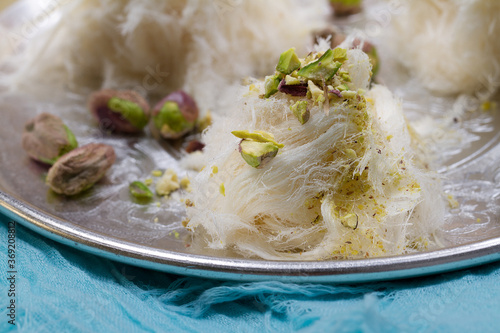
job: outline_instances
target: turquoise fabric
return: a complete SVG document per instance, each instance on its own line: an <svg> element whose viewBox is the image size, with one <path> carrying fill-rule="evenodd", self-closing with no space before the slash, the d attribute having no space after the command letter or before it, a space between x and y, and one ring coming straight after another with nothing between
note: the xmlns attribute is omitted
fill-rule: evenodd
<svg viewBox="0 0 500 333"><path fill-rule="evenodd" d="M500 332L500 264L496 263L469 270L416 279L355 285L289 284L277 282L245 283L217 281L171 275L118 263L79 251L42 237L17 224L16 229L16 326L9 324L7 265L8 219L0 215L0 246L1 288L0 332L262 332Z"/></svg>

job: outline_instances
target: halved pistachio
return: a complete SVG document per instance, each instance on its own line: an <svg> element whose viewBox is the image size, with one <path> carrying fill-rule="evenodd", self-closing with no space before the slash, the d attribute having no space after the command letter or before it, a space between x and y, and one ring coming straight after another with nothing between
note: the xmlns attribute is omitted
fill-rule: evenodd
<svg viewBox="0 0 500 333"><path fill-rule="evenodd" d="M290 108L293 113L297 118L301 124L304 124L309 120L310 116L310 112L307 106L307 101L299 101L290 107Z"/></svg>
<svg viewBox="0 0 500 333"><path fill-rule="evenodd" d="M90 111L99 122L102 129L114 132L126 133L130 134L140 132L148 123L150 115L150 107L146 100L136 92L131 90L125 90L121 91L117 90L106 89L91 94L88 101L88 108Z"/></svg>
<svg viewBox="0 0 500 333"><path fill-rule="evenodd" d="M268 98L278 92L278 88L280 84L281 80L281 75L277 74L269 76L265 76L265 89L264 98Z"/></svg>
<svg viewBox="0 0 500 333"><path fill-rule="evenodd" d="M79 146L74 135L58 116L47 113L42 113L37 116L26 123L22 137L22 145L29 156L35 160L51 165L55 163L58 158Z"/></svg>
<svg viewBox="0 0 500 333"><path fill-rule="evenodd" d="M199 111L195 101L192 97L183 91L179 90L170 94L154 106L152 117L153 117L152 128L154 134L157 133L162 137L166 139L177 139L192 131L199 115Z"/></svg>
<svg viewBox="0 0 500 333"><path fill-rule="evenodd" d="M93 186L96 182L100 180L115 161L116 157L114 150L110 145L91 143L73 150L60 158L56 162L49 170L47 176L46 181L53 191L60 194L64 194L69 196L77 194Z"/></svg>
<svg viewBox="0 0 500 333"><path fill-rule="evenodd" d="M343 64L339 62L344 60L343 55L346 55L341 50L346 51L342 49L340 49L334 52L332 49L328 49L319 59L305 66L298 71L297 75L316 82L316 83L320 83L324 81L330 81Z"/></svg>
<svg viewBox="0 0 500 333"><path fill-rule="evenodd" d="M280 56L276 70L284 74L288 74L292 73L296 69L300 68L301 64L300 60L295 52L295 48L290 48L290 49L282 53Z"/></svg>
<svg viewBox="0 0 500 333"><path fill-rule="evenodd" d="M269 161L277 155L279 148L274 144L270 142L260 142L249 140L242 140L239 145L239 150L243 159L251 166L255 168L261 168L266 165Z"/></svg>

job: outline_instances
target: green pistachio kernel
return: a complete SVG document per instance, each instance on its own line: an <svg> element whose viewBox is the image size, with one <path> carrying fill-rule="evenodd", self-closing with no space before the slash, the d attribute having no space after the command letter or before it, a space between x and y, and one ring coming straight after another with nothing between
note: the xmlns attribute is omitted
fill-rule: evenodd
<svg viewBox="0 0 500 333"><path fill-rule="evenodd" d="M307 106L307 101L299 101L290 107L290 108L293 113L297 118L301 124L304 124L309 120L310 116L310 112Z"/></svg>
<svg viewBox="0 0 500 333"><path fill-rule="evenodd" d="M336 85L335 89L341 91L339 92L348 91L349 89L349 87L345 84L341 84L337 86Z"/></svg>
<svg viewBox="0 0 500 333"><path fill-rule="evenodd" d="M342 73L340 76L342 80L344 80L346 82L351 82L351 78L349 74L347 73Z"/></svg>
<svg viewBox="0 0 500 333"><path fill-rule="evenodd" d="M355 97L358 94L354 91L342 91L341 93L343 98L351 99Z"/></svg>
<svg viewBox="0 0 500 333"><path fill-rule="evenodd" d="M265 76L265 95L264 93L265 98L268 98L278 92L278 87L281 81L281 75L277 74L269 76Z"/></svg>
<svg viewBox="0 0 500 333"><path fill-rule="evenodd" d="M235 136L242 139L265 143L268 142L272 143L278 147L278 148L282 148L285 146L282 144L280 144L275 141L274 136L270 133L263 131L259 131L257 130L253 132L253 133L246 130L242 131L232 131L231 133Z"/></svg>
<svg viewBox="0 0 500 333"><path fill-rule="evenodd" d="M334 60L335 55L333 50L329 49L317 60L305 66L298 71L297 75L313 81L318 82L328 81L332 79L342 65L342 63Z"/></svg>
<svg viewBox="0 0 500 333"><path fill-rule="evenodd" d="M115 97L112 97L108 102L108 108L114 112L119 113L128 121L134 126L140 129L144 128L147 124L149 120L144 111L139 105L133 102Z"/></svg>
<svg viewBox="0 0 500 333"><path fill-rule="evenodd" d="M347 50L342 48L341 48L338 47L333 50L333 60L336 61L343 62L347 60Z"/></svg>
<svg viewBox="0 0 500 333"><path fill-rule="evenodd" d="M271 142L260 142L249 140L242 140L240 144L240 149L242 158L251 166L255 168L261 168L277 155L279 148L278 146Z"/></svg>
<svg viewBox="0 0 500 333"><path fill-rule="evenodd" d="M308 81L308 97L312 99L314 103L321 103L325 101L324 92L324 91L317 86L311 81Z"/></svg>
<svg viewBox="0 0 500 333"><path fill-rule="evenodd" d="M277 67L276 65L276 70L284 74L288 74L292 73L296 69L300 68L301 64L300 60L295 52L295 48L291 48L280 55L279 61Z"/></svg>
<svg viewBox="0 0 500 333"><path fill-rule="evenodd" d="M193 126L193 123L187 121L183 115L177 103L172 101L167 101L163 106L157 115L153 119L155 126L163 132L172 132L176 133L181 132Z"/></svg>
<svg viewBox="0 0 500 333"><path fill-rule="evenodd" d="M133 181L129 186L129 188L130 194L136 198L141 199L149 199L153 197L153 194L151 190L143 183L139 181Z"/></svg>

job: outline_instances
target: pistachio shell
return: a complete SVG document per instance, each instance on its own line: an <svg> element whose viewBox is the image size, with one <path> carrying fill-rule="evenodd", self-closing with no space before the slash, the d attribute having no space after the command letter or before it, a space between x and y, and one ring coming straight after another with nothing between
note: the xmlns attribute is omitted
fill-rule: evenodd
<svg viewBox="0 0 500 333"><path fill-rule="evenodd" d="M59 117L48 113L43 113L27 122L25 126L22 138L22 145L29 156L35 160L48 164L54 164L57 159L66 153L76 148L78 144L74 135L62 121Z"/></svg>
<svg viewBox="0 0 500 333"><path fill-rule="evenodd" d="M113 147L103 144L91 143L71 151L60 158L49 170L46 181L54 192L71 196L79 193L93 186L96 182L100 180L115 161L116 157Z"/></svg>

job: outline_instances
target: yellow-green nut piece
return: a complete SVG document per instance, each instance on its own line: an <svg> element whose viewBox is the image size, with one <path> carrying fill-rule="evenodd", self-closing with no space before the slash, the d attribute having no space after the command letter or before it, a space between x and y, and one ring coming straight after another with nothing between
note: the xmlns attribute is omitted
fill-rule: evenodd
<svg viewBox="0 0 500 333"><path fill-rule="evenodd" d="M359 218L358 220L358 215L354 213L350 213L341 217L340 216L340 221L342 224L344 226L351 229L355 230L358 226Z"/></svg>
<svg viewBox="0 0 500 333"><path fill-rule="evenodd" d="M307 106L307 101L299 101L290 107L290 108L293 113L297 118L301 124L304 124L309 120L310 116L310 112Z"/></svg>
<svg viewBox="0 0 500 333"><path fill-rule="evenodd" d="M314 103L324 102L324 91L314 84L313 81L308 81L308 97L312 99Z"/></svg>
<svg viewBox="0 0 500 333"><path fill-rule="evenodd" d="M278 92L278 88L281 81L281 78L279 74L274 74L276 75L266 76L265 79L265 90L264 97L267 98L271 97L273 95Z"/></svg>
<svg viewBox="0 0 500 333"><path fill-rule="evenodd" d="M68 127L63 122L59 117L48 113L42 113L37 116L26 123L22 137L22 144L23 148L31 158L40 162L51 165L55 163L60 157L78 147L77 141L74 135Z"/></svg>
<svg viewBox="0 0 500 333"><path fill-rule="evenodd" d="M274 137L271 133L263 131L259 131L257 130L253 132L250 132L246 130L242 130L244 131L232 131L231 133L235 136L242 139L250 140L258 142L262 142L264 143L268 142L272 143L279 148L283 148L284 146L283 144L279 144L279 143L275 141Z"/></svg>
<svg viewBox="0 0 500 333"><path fill-rule="evenodd" d="M313 81L316 83L326 82L332 79L342 65L342 63L334 60L335 55L333 49L328 49L319 59L305 66L298 71L297 75Z"/></svg>
<svg viewBox="0 0 500 333"><path fill-rule="evenodd" d="M259 142L251 140L245 140L245 139L240 142L239 146L239 150L243 159L251 166L255 168L261 168L266 165L269 161L277 155L279 148L278 146L271 142Z"/></svg>
<svg viewBox="0 0 500 333"><path fill-rule="evenodd" d="M282 53L280 56L276 70L284 74L288 74L292 73L296 69L300 68L301 64L300 60L295 52L295 48L290 48L290 49Z"/></svg>
<svg viewBox="0 0 500 333"><path fill-rule="evenodd" d="M342 48L336 47L338 48L333 49L333 60L336 61L343 62L347 60L347 50Z"/></svg>
<svg viewBox="0 0 500 333"><path fill-rule="evenodd" d="M295 77L288 75L286 75L285 80L285 85L298 85L302 84L302 81L299 79Z"/></svg>
<svg viewBox="0 0 500 333"><path fill-rule="evenodd" d="M131 195L136 198L141 199L150 199L154 196L153 195L152 191L143 183L139 181L133 181L129 186L129 190Z"/></svg>

